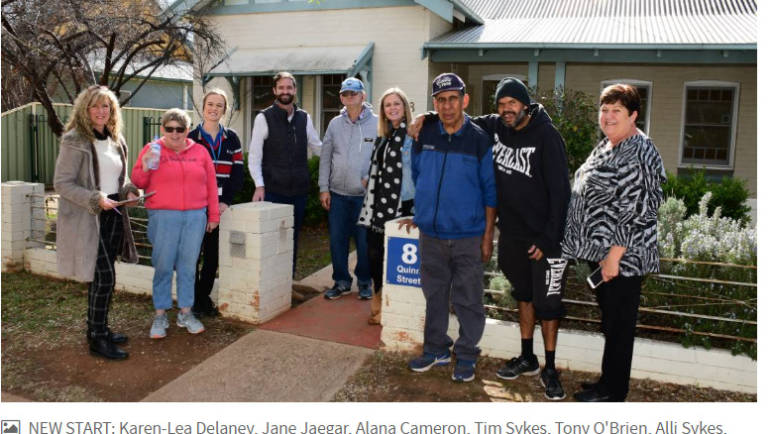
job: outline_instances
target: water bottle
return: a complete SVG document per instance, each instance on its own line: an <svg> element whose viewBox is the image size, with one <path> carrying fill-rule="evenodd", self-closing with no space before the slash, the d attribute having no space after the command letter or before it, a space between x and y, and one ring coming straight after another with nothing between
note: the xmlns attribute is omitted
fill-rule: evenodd
<svg viewBox="0 0 770 434"><path fill-rule="evenodd" d="M157 170L159 166L161 150L161 144L155 141L150 144L150 156L148 162L148 168L151 170Z"/></svg>

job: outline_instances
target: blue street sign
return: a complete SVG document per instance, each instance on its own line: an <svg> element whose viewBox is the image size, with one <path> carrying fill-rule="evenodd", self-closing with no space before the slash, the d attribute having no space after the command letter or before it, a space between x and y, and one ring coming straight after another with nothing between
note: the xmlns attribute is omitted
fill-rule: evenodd
<svg viewBox="0 0 770 434"><path fill-rule="evenodd" d="M409 238L391 237L388 240L387 252L388 251L386 270L386 283L400 285L404 285L417 287L421 287L420 277L419 273L420 263L418 248L418 240Z"/></svg>

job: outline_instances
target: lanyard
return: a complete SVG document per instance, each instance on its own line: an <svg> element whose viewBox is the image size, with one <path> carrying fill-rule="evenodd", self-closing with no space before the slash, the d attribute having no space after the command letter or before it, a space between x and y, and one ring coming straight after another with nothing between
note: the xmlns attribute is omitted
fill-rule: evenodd
<svg viewBox="0 0 770 434"><path fill-rule="evenodd" d="M218 160L219 162L219 156L221 155L223 136L222 129L220 125L220 129L217 135L217 139L214 140L217 141L217 150L216 155L214 150L215 148L213 144L209 142L206 136L209 134L201 134L201 136L208 146L212 155L215 165ZM200 129L203 130L202 124Z"/></svg>

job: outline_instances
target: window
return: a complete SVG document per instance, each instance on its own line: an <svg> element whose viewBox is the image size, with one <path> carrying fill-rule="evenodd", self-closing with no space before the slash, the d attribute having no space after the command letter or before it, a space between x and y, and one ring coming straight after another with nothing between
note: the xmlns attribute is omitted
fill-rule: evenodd
<svg viewBox="0 0 770 434"><path fill-rule="evenodd" d="M275 99L272 89L272 76L258 76L256 77L252 77L251 100L251 111L252 111L250 119L255 119L257 112L266 108L272 105Z"/></svg>
<svg viewBox="0 0 770 434"><path fill-rule="evenodd" d="M728 167L732 165L732 151L734 143L738 95L739 88L737 83L700 81L685 83L684 110L681 162L685 164L696 164L708 166L719 166Z"/></svg>
<svg viewBox="0 0 770 434"><path fill-rule="evenodd" d="M640 96L641 102L640 111L637 117L636 124L638 129L649 135L650 113L652 90L652 82L630 79L619 79L615 80L606 80L601 82L601 90L610 85L620 83L628 84L634 86L637 90Z"/></svg>
<svg viewBox="0 0 770 434"><path fill-rule="evenodd" d="M347 76L344 74L331 74L321 76L321 99L321 123L318 127L319 135L322 139L329 122L335 117L338 115L343 106L340 101L339 92L342 83Z"/></svg>

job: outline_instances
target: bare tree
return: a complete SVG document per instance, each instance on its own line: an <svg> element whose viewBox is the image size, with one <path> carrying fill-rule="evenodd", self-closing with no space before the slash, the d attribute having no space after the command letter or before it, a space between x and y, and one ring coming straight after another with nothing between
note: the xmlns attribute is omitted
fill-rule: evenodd
<svg viewBox="0 0 770 434"><path fill-rule="evenodd" d="M223 51L223 41L205 16L204 9L196 11L174 11L161 9L155 0L2 0L2 60L14 65L19 76L27 82L35 100L39 101L47 112L49 125L55 134L62 135L63 123L54 110L54 96L72 101L81 90L91 84L108 85L120 98L121 105L126 104L134 94L160 67L190 60L192 43L211 52ZM132 80L139 80L138 85L132 93L121 94L120 89Z"/></svg>

